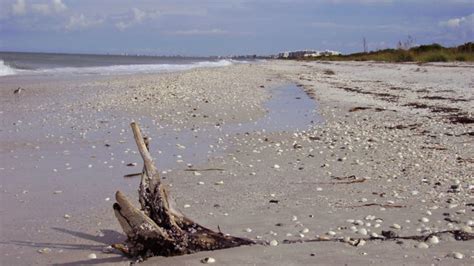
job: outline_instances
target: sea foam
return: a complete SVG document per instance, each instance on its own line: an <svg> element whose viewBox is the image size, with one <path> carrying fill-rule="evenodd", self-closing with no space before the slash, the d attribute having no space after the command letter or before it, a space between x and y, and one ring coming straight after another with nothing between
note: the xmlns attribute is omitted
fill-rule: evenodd
<svg viewBox="0 0 474 266"><path fill-rule="evenodd" d="M17 71L15 71L15 69L5 64L3 60L0 60L0 76L2 76L13 75L17 73Z"/></svg>
<svg viewBox="0 0 474 266"><path fill-rule="evenodd" d="M77 75L109 75L126 74L149 73L153 73L172 72L188 70L196 68L211 67L220 67L232 65L234 61L228 60L220 60L218 61L204 61L187 64L141 64L119 65L106 66L84 67L68 67L54 68L30 70L22 71L22 74L41 75L49 75L51 76L68 74Z"/></svg>

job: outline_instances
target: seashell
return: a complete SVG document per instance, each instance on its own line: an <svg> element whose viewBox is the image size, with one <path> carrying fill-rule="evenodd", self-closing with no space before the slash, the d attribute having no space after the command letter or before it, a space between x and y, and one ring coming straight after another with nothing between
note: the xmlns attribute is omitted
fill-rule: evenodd
<svg viewBox="0 0 474 266"><path fill-rule="evenodd" d="M269 244L271 245L269 246L277 246L279 244L277 240L273 239L275 240L271 240Z"/></svg>
<svg viewBox="0 0 474 266"><path fill-rule="evenodd" d="M203 258L201 261L201 263L207 264L211 264L216 262L216 260L214 258L210 257L205 257L207 258Z"/></svg>

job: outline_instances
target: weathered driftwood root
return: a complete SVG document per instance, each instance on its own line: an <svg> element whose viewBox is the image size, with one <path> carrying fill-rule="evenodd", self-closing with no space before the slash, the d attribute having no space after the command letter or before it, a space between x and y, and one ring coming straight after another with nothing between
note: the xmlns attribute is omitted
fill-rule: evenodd
<svg viewBox="0 0 474 266"><path fill-rule="evenodd" d="M167 189L161 181L158 171L154 164L146 142L141 133L140 129L136 123L131 124L136 143L144 163L144 167L139 188L139 201L141 206L140 210L133 206L122 192L116 191L116 202L113 207L117 218L128 239L124 245L116 245L115 247L123 252L128 256L146 258L153 256L172 256L192 253L202 251L230 248L239 246L257 244L253 240L224 235L220 232L213 231L194 222L176 210L171 206Z"/></svg>

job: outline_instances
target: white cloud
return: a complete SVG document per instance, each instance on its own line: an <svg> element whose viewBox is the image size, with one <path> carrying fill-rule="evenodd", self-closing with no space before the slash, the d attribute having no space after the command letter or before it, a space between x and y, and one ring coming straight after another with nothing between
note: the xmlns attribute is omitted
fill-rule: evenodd
<svg viewBox="0 0 474 266"><path fill-rule="evenodd" d="M132 9L133 13L133 19L136 23L140 23L141 22L147 17L147 13L137 8L134 8Z"/></svg>
<svg viewBox="0 0 474 266"><path fill-rule="evenodd" d="M81 15L75 15L70 17L69 22L65 25L65 29L68 31L77 30L81 30L97 26L103 23L105 21L102 19L98 19L88 18L83 14L79 14Z"/></svg>
<svg viewBox="0 0 474 266"><path fill-rule="evenodd" d="M469 28L474 31L474 13L464 17L452 18L445 21L442 21L438 24L441 26L453 29L465 28Z"/></svg>
<svg viewBox="0 0 474 266"><path fill-rule="evenodd" d="M48 3L34 3L27 5L26 0L17 0L12 6L12 11L13 15L24 15L29 12L44 15L48 15L54 12L56 13L60 13L67 9L67 6L60 0L52 0Z"/></svg>
<svg viewBox="0 0 474 266"><path fill-rule="evenodd" d="M132 8L131 10L131 14L129 14L127 20L123 20L116 23L115 25L118 29L122 31L135 25L143 22L148 19L152 19L156 18L161 14L157 11L144 11L138 8Z"/></svg>
<svg viewBox="0 0 474 266"><path fill-rule="evenodd" d="M25 0L17 0L12 6L12 10L13 14L18 15L24 15L26 12L26 4Z"/></svg>
<svg viewBox="0 0 474 266"><path fill-rule="evenodd" d="M59 12L58 13L63 11L67 9L67 6L61 1L63 0L52 0L52 4L53 8L55 11L55 12Z"/></svg>
<svg viewBox="0 0 474 266"><path fill-rule="evenodd" d="M33 4L32 3L31 8L34 13L38 13L44 15L48 15L50 12L50 8L48 4Z"/></svg>
<svg viewBox="0 0 474 266"><path fill-rule="evenodd" d="M472 14L465 16L454 18L439 22L439 26L445 31L440 35L444 40L448 40L453 43L457 43L461 42L472 41L474 34L474 12Z"/></svg>

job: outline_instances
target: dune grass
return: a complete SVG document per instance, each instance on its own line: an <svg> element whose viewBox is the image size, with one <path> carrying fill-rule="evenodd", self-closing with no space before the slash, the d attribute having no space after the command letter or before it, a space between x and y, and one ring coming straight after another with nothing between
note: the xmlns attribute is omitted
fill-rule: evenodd
<svg viewBox="0 0 474 266"><path fill-rule="evenodd" d="M457 47L447 48L437 44L423 45L405 50L406 49L389 49L367 52L369 53L357 53L346 55L339 55L305 59L303 60L344 61L342 60L359 61L369 61L392 62L446 62L459 61L474 62L474 42L469 42Z"/></svg>

